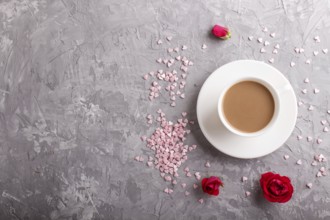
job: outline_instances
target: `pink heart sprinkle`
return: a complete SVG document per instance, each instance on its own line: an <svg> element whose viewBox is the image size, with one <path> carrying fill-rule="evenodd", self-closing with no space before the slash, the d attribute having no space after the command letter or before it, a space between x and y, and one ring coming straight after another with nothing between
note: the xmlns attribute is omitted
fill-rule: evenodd
<svg viewBox="0 0 330 220"><path fill-rule="evenodd" d="M289 155L285 155L283 156L285 160L289 159Z"/></svg>
<svg viewBox="0 0 330 220"><path fill-rule="evenodd" d="M245 192L246 197L250 196L252 194L248 191Z"/></svg>

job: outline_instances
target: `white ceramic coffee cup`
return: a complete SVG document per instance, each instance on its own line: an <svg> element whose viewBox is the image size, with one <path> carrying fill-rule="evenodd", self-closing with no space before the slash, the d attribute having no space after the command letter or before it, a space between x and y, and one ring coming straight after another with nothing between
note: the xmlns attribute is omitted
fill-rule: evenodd
<svg viewBox="0 0 330 220"><path fill-rule="evenodd" d="M226 128L231 132L237 135L245 137L253 137L258 136L264 133L270 129L274 124L276 121L278 117L278 113L280 108L279 93L272 85L265 81L259 78L251 77L246 77L248 78L243 78L238 80L231 83L224 89L219 98L218 103L218 114L221 121ZM267 88L270 92L274 100L274 113L272 118L268 124L263 128L262 129L255 132L244 132L237 129L230 124L227 120L224 113L223 108L223 100L226 93L231 87L238 83L242 82L245 81L253 81L261 84Z"/></svg>

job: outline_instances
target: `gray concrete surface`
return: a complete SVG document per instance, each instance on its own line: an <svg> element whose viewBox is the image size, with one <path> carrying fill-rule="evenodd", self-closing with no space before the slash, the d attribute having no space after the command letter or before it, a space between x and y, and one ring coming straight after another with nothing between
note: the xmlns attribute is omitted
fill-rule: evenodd
<svg viewBox="0 0 330 220"><path fill-rule="evenodd" d="M329 120L330 58L320 51L325 48L330 48L330 2L326 0L261 0L257 1L237 0L179 1L139 0L0 0L0 219L73 219L93 220L100 219L277 219L330 219L330 176L315 178L318 169L323 165L329 171L328 162L314 166L310 165L315 154L322 153L330 159L329 134L323 131L321 120ZM198 144L197 150L191 152L185 165L205 176L218 174L226 184L219 197L211 198L192 188L192 184L199 182L193 178L178 177L178 183L186 182L192 195L185 197L181 187L175 186L172 196L161 191L169 185L163 181L158 171L132 159L138 155L153 155L140 139L140 135L150 135L157 125L147 126L145 117L147 113L154 114L158 108L162 108L170 120L175 120L182 111L188 111L190 120L196 120L196 99L201 85L213 70L228 62L239 59L267 60L274 56L274 64L291 82L301 102L297 124L292 135L282 148L272 154L259 159L247 160L234 159L217 152L204 138L196 123L185 142ZM152 102L148 101L148 84L141 77L146 73L160 69L155 59L165 56L167 47L186 44L189 48L185 53L195 64L190 69L185 90L186 98L177 102L176 108L170 108L168 98L164 95ZM295 190L292 200L285 204L273 204L263 200L258 184L259 174L271 170L291 177ZM208 30L216 23L230 26L233 38L224 42L211 37ZM270 41L266 54L259 54L261 46L255 41L258 36ZM281 47L276 55L271 53L271 49L278 42ZM299 55L294 52L294 47L304 47L305 53ZM312 38L320 35L321 42L316 44ZM164 38L169 35L174 37L170 44ZM268 36L270 32L277 32L274 40ZM245 184L240 181L243 175L249 178ZM157 39L163 39L164 45L156 45ZM212 168L205 168L204 163L209 160ZM308 182L314 183L312 189L305 188ZM264 25L269 29L268 33L261 32ZM203 42L209 47L205 50L200 49ZM310 142L306 142L307 135L315 138ZM315 49L320 52L316 57L311 54ZM312 63L308 66L304 60L311 58ZM246 198L244 192L250 190L251 196ZM320 144L315 143L316 137L324 141ZM246 40L249 35L255 36L253 41ZM312 92L314 88L321 90L317 95ZM295 164L298 159L303 160L301 166ZM311 80L307 85L303 80L307 77ZM204 197L204 205L196 202ZM300 92L305 88L309 91L305 95ZM290 67L290 61L296 62L296 66ZM282 159L285 154L291 157L287 160ZM311 111L307 110L311 104L315 108ZM301 135L303 139L297 141L297 135Z"/></svg>

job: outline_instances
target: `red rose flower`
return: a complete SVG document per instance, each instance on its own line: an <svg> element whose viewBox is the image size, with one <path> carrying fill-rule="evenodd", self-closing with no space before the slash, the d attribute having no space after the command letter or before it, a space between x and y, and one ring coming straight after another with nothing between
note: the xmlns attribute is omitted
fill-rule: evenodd
<svg viewBox="0 0 330 220"><path fill-rule="evenodd" d="M219 187L222 186L223 188L223 184L222 182L219 178L219 177L212 176L208 178L204 178L202 181L202 188L205 193L216 196L219 195Z"/></svg>
<svg viewBox="0 0 330 220"><path fill-rule="evenodd" d="M213 29L212 27L212 32L214 36L224 40L229 39L231 36L231 34L229 30L228 29L228 28L217 25L214 25Z"/></svg>
<svg viewBox="0 0 330 220"><path fill-rule="evenodd" d="M285 176L280 176L279 174L275 174L271 172L268 172L261 175L260 184L263 191L264 196L268 201L273 202L284 203L290 200L292 196L294 189L289 178Z"/></svg>

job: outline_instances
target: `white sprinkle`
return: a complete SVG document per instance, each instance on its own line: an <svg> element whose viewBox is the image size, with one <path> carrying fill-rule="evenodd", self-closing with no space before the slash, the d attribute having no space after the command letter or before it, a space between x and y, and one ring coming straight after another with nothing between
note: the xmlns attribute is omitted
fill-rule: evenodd
<svg viewBox="0 0 330 220"><path fill-rule="evenodd" d="M187 191L185 191L185 196L187 196L191 194Z"/></svg>
<svg viewBox="0 0 330 220"><path fill-rule="evenodd" d="M181 185L183 189L184 188L186 187L186 183L182 183Z"/></svg>
<svg viewBox="0 0 330 220"><path fill-rule="evenodd" d="M326 54L328 53L328 49L322 49L322 51L325 55Z"/></svg>
<svg viewBox="0 0 330 220"><path fill-rule="evenodd" d="M306 186L307 188L311 189L313 185L312 183L307 183Z"/></svg>
<svg viewBox="0 0 330 220"><path fill-rule="evenodd" d="M296 63L292 62L290 64L291 67L295 66L295 64Z"/></svg>
<svg viewBox="0 0 330 220"><path fill-rule="evenodd" d="M176 105L175 101L174 103L173 101L170 105L171 107L175 107Z"/></svg>
<svg viewBox="0 0 330 220"><path fill-rule="evenodd" d="M253 36L249 36L248 39L250 41L252 41L254 37Z"/></svg>
<svg viewBox="0 0 330 220"><path fill-rule="evenodd" d="M182 48L182 50L187 50L189 48L185 45L183 45Z"/></svg>
<svg viewBox="0 0 330 220"><path fill-rule="evenodd" d="M301 165L302 163L303 162L299 159L296 163L297 165Z"/></svg>
<svg viewBox="0 0 330 220"><path fill-rule="evenodd" d="M193 188L196 189L198 188L198 185L197 184L193 184Z"/></svg>
<svg viewBox="0 0 330 220"><path fill-rule="evenodd" d="M321 172L325 172L326 168L325 170L325 167L322 167L318 170Z"/></svg>
<svg viewBox="0 0 330 220"><path fill-rule="evenodd" d="M204 200L202 198L197 201L201 204L203 204Z"/></svg>
<svg viewBox="0 0 330 220"><path fill-rule="evenodd" d="M322 173L321 172L317 172L316 177L321 177L322 175Z"/></svg>
<svg viewBox="0 0 330 220"><path fill-rule="evenodd" d="M299 53L304 53L304 49L302 48L300 48L299 51Z"/></svg>
<svg viewBox="0 0 330 220"><path fill-rule="evenodd" d="M274 32L270 34L270 37L274 38L276 35L276 33Z"/></svg>
<svg viewBox="0 0 330 220"><path fill-rule="evenodd" d="M245 182L249 179L245 176L243 176L241 180L243 181L241 182Z"/></svg>
<svg viewBox="0 0 330 220"><path fill-rule="evenodd" d="M297 140L301 140L302 138L302 136L301 135L297 135Z"/></svg>
<svg viewBox="0 0 330 220"><path fill-rule="evenodd" d="M180 61L181 60L181 56L179 56L175 57L176 60Z"/></svg>
<svg viewBox="0 0 330 220"><path fill-rule="evenodd" d="M316 166L317 164L316 160L315 162L314 160L311 164L312 166Z"/></svg>
<svg viewBox="0 0 330 220"><path fill-rule="evenodd" d="M207 45L206 44L202 44L201 48L204 49L208 48L207 47Z"/></svg>
<svg viewBox="0 0 330 220"><path fill-rule="evenodd" d="M245 192L246 197L250 196L252 194L248 191Z"/></svg>
<svg viewBox="0 0 330 220"><path fill-rule="evenodd" d="M327 113L330 114L330 110L328 110Z"/></svg>
<svg viewBox="0 0 330 220"><path fill-rule="evenodd" d="M316 144L320 144L324 141L323 140L318 138L316 142L318 143Z"/></svg>
<svg viewBox="0 0 330 220"><path fill-rule="evenodd" d="M165 38L169 41L171 41L173 37L172 36L168 36Z"/></svg>
<svg viewBox="0 0 330 220"><path fill-rule="evenodd" d="M314 110L314 108L311 104L308 109L310 111Z"/></svg>
<svg viewBox="0 0 330 220"><path fill-rule="evenodd" d="M176 46L173 50L177 53L179 52L179 48L177 47Z"/></svg>
<svg viewBox="0 0 330 220"><path fill-rule="evenodd" d="M158 63L162 63L162 59L160 58L159 58L155 61Z"/></svg>
<svg viewBox="0 0 330 220"><path fill-rule="evenodd" d="M304 81L304 83L309 83L309 81L310 83L309 78L305 78Z"/></svg>
<svg viewBox="0 0 330 220"><path fill-rule="evenodd" d="M277 44L273 47L276 49L280 49L280 45L278 44Z"/></svg>
<svg viewBox="0 0 330 220"><path fill-rule="evenodd" d="M294 50L296 53L299 53L300 49L296 47Z"/></svg>
<svg viewBox="0 0 330 220"><path fill-rule="evenodd" d="M308 93L307 92L307 89L303 89L301 92L304 94Z"/></svg>
<svg viewBox="0 0 330 220"><path fill-rule="evenodd" d="M267 46L271 43L269 41L265 41L264 44L264 46Z"/></svg>
<svg viewBox="0 0 330 220"><path fill-rule="evenodd" d="M158 46L159 45L163 43L162 40L159 39L157 42Z"/></svg>
<svg viewBox="0 0 330 220"><path fill-rule="evenodd" d="M268 32L268 28L266 27L264 27L262 31L264 32Z"/></svg>
<svg viewBox="0 0 330 220"><path fill-rule="evenodd" d="M314 139L310 136L308 136L307 139L308 142L310 142Z"/></svg>
<svg viewBox="0 0 330 220"><path fill-rule="evenodd" d="M315 56L316 56L320 53L318 51L314 51L313 54Z"/></svg>
<svg viewBox="0 0 330 220"><path fill-rule="evenodd" d="M320 39L320 37L319 36L315 36L314 39L315 42L317 43L321 42Z"/></svg>
<svg viewBox="0 0 330 220"><path fill-rule="evenodd" d="M209 161L208 160L205 164L205 167L210 168L211 166Z"/></svg>
<svg viewBox="0 0 330 220"><path fill-rule="evenodd" d="M289 155L285 155L283 156L285 160L289 159Z"/></svg>
<svg viewBox="0 0 330 220"><path fill-rule="evenodd" d="M311 60L309 59L308 59L304 62L307 64L311 64Z"/></svg>
<svg viewBox="0 0 330 220"><path fill-rule="evenodd" d="M264 40L260 37L256 40L260 43L264 42L262 41Z"/></svg>
<svg viewBox="0 0 330 220"><path fill-rule="evenodd" d="M267 61L270 63L274 63L274 58L271 58Z"/></svg>
<svg viewBox="0 0 330 220"><path fill-rule="evenodd" d="M328 127L324 127L323 132L328 132L329 131Z"/></svg>
<svg viewBox="0 0 330 220"><path fill-rule="evenodd" d="M315 94L319 93L321 91L319 89L315 88L314 91Z"/></svg>
<svg viewBox="0 0 330 220"><path fill-rule="evenodd" d="M173 48L168 48L168 50L166 50L170 53L173 52Z"/></svg>
<svg viewBox="0 0 330 220"><path fill-rule="evenodd" d="M267 51L263 48L261 48L260 51L260 53L265 53Z"/></svg>
<svg viewBox="0 0 330 220"><path fill-rule="evenodd" d="M321 120L321 124L324 125L328 122L325 120Z"/></svg>
<svg viewBox="0 0 330 220"><path fill-rule="evenodd" d="M302 101L298 101L298 106L300 106L304 103Z"/></svg>
<svg viewBox="0 0 330 220"><path fill-rule="evenodd" d="M276 50L275 48L272 53L275 54L279 53L278 52L277 48Z"/></svg>

